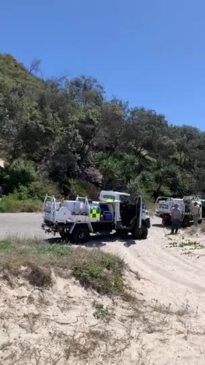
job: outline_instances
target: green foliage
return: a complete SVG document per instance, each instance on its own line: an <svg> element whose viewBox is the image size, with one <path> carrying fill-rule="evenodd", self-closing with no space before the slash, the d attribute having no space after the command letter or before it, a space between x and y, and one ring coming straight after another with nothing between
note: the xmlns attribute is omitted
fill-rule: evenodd
<svg viewBox="0 0 205 365"><path fill-rule="evenodd" d="M110 315L108 308L109 307L104 306L103 304L94 302L93 305L95 309L95 313L94 311L93 316L97 319L104 320L104 321L109 319Z"/></svg>
<svg viewBox="0 0 205 365"><path fill-rule="evenodd" d="M29 186L26 193L26 196L32 199L37 200L35 199L43 201L46 195L46 194L51 195L56 195L58 191L57 187L52 181L48 181L50 180L44 178L44 179L40 177L38 180L32 182Z"/></svg>
<svg viewBox="0 0 205 365"><path fill-rule="evenodd" d="M25 160L19 159L15 161L10 165L5 167L6 168L1 168L0 173L0 182L3 187L5 193L11 193L13 192L21 186L27 186L31 183L36 179L36 173L32 162Z"/></svg>
<svg viewBox="0 0 205 365"><path fill-rule="evenodd" d="M37 245L32 247L32 252L34 253L50 255L50 254L55 255L65 256L66 255L70 255L72 251L70 247L68 246L56 244L51 244L53 245Z"/></svg>
<svg viewBox="0 0 205 365"><path fill-rule="evenodd" d="M86 181L76 179L68 178L63 180L62 186L63 192L71 198L76 198L77 195L82 196L86 196L92 199L97 199L98 195L99 195L99 191L96 186Z"/></svg>
<svg viewBox="0 0 205 365"><path fill-rule="evenodd" d="M51 269L59 275L62 275L64 278L74 276L81 284L85 288L90 288L95 290L102 295L118 295L124 298L126 291L123 275L124 271L124 263L118 257L101 251L96 249L87 250L82 248L75 248L65 245L55 244L51 245L40 240L34 239L30 240L16 237L0 241L0 270L4 269L15 273L15 275L22 274L27 278L32 285L41 287L45 287L52 284ZM98 310L98 314L103 320L107 313L107 309L96 306L96 310ZM23 271L22 266L25 268Z"/></svg>
<svg viewBox="0 0 205 365"><path fill-rule="evenodd" d="M3 196L0 201L0 211L1 213L8 212L12 212L10 213L17 212L36 212L41 210L42 206L42 202L38 200L28 199L19 199L19 195L14 193L12 194L7 195L9 196Z"/></svg>
<svg viewBox="0 0 205 365"><path fill-rule="evenodd" d="M93 78L88 78L84 76L80 76L82 77L75 78L68 83L68 91L70 100L76 103L77 104L84 106L91 105L100 105L103 101L103 94L104 92L102 86L98 84L97 80Z"/></svg>
<svg viewBox="0 0 205 365"><path fill-rule="evenodd" d="M0 252L6 250L10 249L11 245L11 241L9 240L1 240L0 243Z"/></svg>
<svg viewBox="0 0 205 365"><path fill-rule="evenodd" d="M116 99L106 100L102 86L92 77L81 76L70 80L63 78L56 80L42 80L31 73L39 65L39 61L34 61L29 71L9 55L0 55L0 147L1 157L6 159L8 163L5 169L0 169L0 183L5 194L16 193L15 205L17 200L25 201L29 199L43 199L45 193L54 194L58 191L67 196L74 197L78 194L96 198L101 187L110 189L127 190L134 194L141 193L150 200L161 194L177 195L181 196L194 193L205 193L205 133L190 126L175 127L168 124L164 116L154 111L136 107L130 109L128 104Z"/></svg>
<svg viewBox="0 0 205 365"><path fill-rule="evenodd" d="M73 274L83 287L87 288L91 288L95 289L98 293L102 294L113 295L121 295L124 289L123 280L123 263L117 257L110 255L98 252L90 255L90 258L85 261L79 263L73 267Z"/></svg>
<svg viewBox="0 0 205 365"><path fill-rule="evenodd" d="M33 87L42 87L43 82L39 79L38 78L33 76L29 73L28 72L24 66L16 61L15 58L8 54L0 54L0 83L4 83L9 86L12 87L16 85L17 83L23 86L26 85L30 85Z"/></svg>

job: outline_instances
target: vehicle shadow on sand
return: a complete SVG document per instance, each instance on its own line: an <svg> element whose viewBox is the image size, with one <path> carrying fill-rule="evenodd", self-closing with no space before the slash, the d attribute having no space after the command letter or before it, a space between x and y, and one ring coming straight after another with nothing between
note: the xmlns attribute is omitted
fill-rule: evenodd
<svg viewBox="0 0 205 365"><path fill-rule="evenodd" d="M65 240L60 237L54 237L47 239L44 241L51 245L54 244L66 245L75 246L81 246L94 248L95 246L96 248L105 246L107 244L103 241L102 243L102 237L98 239L98 237L96 240L96 237L90 237L89 241L82 243L82 242L78 244L70 242ZM105 241L109 241L109 238L108 240Z"/></svg>
<svg viewBox="0 0 205 365"><path fill-rule="evenodd" d="M84 243L75 244L69 241L69 242L64 240L60 237L54 237L46 239L45 242L52 245L53 244L69 245L74 246L81 246L93 248L97 248L105 246L111 242L112 243L114 242L119 243L123 243L124 246L128 248L129 247L140 242L137 240L135 240L130 237L124 238L118 237L115 233L111 235L110 235L90 236L89 241L88 241Z"/></svg>

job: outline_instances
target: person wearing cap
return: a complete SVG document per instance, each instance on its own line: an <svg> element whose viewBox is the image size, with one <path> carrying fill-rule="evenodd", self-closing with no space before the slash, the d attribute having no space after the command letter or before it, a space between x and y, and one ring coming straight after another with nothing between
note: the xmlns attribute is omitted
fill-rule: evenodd
<svg viewBox="0 0 205 365"><path fill-rule="evenodd" d="M182 213L179 208L178 204L175 204L171 210L171 234L177 233L179 228L180 228L182 220Z"/></svg>

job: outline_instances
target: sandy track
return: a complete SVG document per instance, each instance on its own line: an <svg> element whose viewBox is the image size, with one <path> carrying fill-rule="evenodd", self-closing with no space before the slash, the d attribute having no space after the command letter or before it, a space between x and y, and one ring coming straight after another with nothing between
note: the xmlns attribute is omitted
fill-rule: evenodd
<svg viewBox="0 0 205 365"><path fill-rule="evenodd" d="M3 213L1 214L0 215L0 237L13 236L15 235L23 237L47 237L41 228L42 218L42 214L40 213Z"/></svg>
<svg viewBox="0 0 205 365"><path fill-rule="evenodd" d="M169 231L159 225L159 218L153 218L154 225L150 230L148 239L143 241L139 241L127 247L125 242L111 243L103 248L105 251L115 253L121 256L133 271L137 271L142 278L138 284L132 280L131 285L135 287L136 291L142 293L147 303L157 303L157 306L166 306L178 310L185 308L187 309L187 316L169 316L167 329L163 333L163 340L167 343L162 345L160 334L146 338L145 334L142 335L145 347L152 354L150 363L157 364L162 364L199 365L205 364L205 345L204 341L205 331L205 255L205 248L201 247L197 249L193 245L185 247L178 247L181 243L189 241L194 241L198 242L205 247L205 240L204 235L198 233L190 235L188 230L182 231L176 236L170 236ZM179 322L183 324L183 329L179 330L178 326Z"/></svg>
<svg viewBox="0 0 205 365"><path fill-rule="evenodd" d="M138 271L145 278L150 281L155 288L156 292L169 290L166 295L167 299L176 298L176 291L178 301L184 300L186 293L200 295L204 302L205 298L205 259L203 255L204 249L198 249L191 251L181 249L178 247L169 247L176 242L182 242L187 239L200 241L205 247L205 240L203 236L197 237L194 236L190 238L186 232L187 231L182 231L176 236L170 236L168 230L157 225L150 229L148 240L136 241L136 243L127 247L125 242L120 242L110 243L103 249L109 252L115 253L121 256L132 269ZM159 221L158 218L153 218L155 223ZM196 259L199 254L201 255L201 259ZM183 293L182 298L179 297L179 293Z"/></svg>

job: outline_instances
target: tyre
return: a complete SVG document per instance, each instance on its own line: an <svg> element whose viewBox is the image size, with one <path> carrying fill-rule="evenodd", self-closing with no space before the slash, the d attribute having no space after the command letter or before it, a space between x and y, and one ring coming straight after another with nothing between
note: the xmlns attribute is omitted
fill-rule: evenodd
<svg viewBox="0 0 205 365"><path fill-rule="evenodd" d="M70 232L64 231L59 233L61 234L60 235L62 239L65 243L68 243L70 241L71 237L69 233Z"/></svg>
<svg viewBox="0 0 205 365"><path fill-rule="evenodd" d="M66 239L66 232L63 230L64 231L60 231L59 233L62 239Z"/></svg>
<svg viewBox="0 0 205 365"><path fill-rule="evenodd" d="M142 228L141 236L140 239L146 239L148 235L148 229L146 225L143 225Z"/></svg>
<svg viewBox="0 0 205 365"><path fill-rule="evenodd" d="M132 235L134 239L146 239L148 234L148 229L146 225L147 224L142 223L142 224L141 228L139 228L135 226L133 230Z"/></svg>
<svg viewBox="0 0 205 365"><path fill-rule="evenodd" d="M89 230L87 226L80 226L80 225L75 227L73 232L71 236L71 238L72 242L77 244L78 243L84 243L88 241L89 239Z"/></svg>

